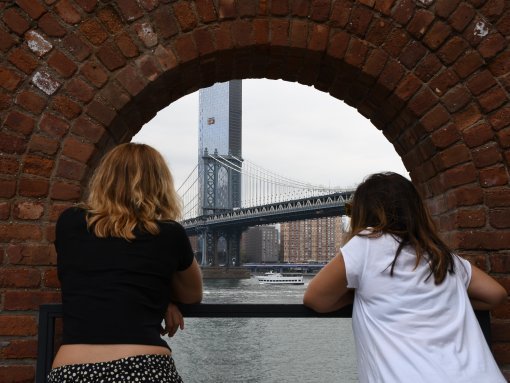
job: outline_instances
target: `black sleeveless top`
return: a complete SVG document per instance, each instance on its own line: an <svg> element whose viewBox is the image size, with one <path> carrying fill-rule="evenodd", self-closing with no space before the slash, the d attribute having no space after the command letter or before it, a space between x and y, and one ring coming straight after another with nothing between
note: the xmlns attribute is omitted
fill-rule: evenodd
<svg viewBox="0 0 510 383"><path fill-rule="evenodd" d="M86 211L73 206L62 213L57 223L55 245L57 253L58 275L62 290L63 316L63 344L132 344L155 345L168 347L160 335L160 326L169 302L170 279L173 272L187 269L193 261L193 254L189 240L184 229L179 223L172 221L159 222L160 233L156 235L135 231L136 239L129 241L118 237L98 238L86 226Z"/></svg>

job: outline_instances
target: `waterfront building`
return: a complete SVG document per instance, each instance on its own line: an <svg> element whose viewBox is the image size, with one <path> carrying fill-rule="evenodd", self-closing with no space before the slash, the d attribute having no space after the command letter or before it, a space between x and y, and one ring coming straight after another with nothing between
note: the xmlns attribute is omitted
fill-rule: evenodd
<svg viewBox="0 0 510 383"><path fill-rule="evenodd" d="M243 255L243 262L264 263L273 263L279 261L279 232L275 226L255 226L257 227L252 227L243 233L241 243L241 252Z"/></svg>
<svg viewBox="0 0 510 383"><path fill-rule="evenodd" d="M284 262L296 263L303 262L316 262L320 263L327 262L333 258L337 253L345 237L344 226L342 221L342 217L327 217L323 218L282 223L280 226L282 247L283 251L282 257Z"/></svg>

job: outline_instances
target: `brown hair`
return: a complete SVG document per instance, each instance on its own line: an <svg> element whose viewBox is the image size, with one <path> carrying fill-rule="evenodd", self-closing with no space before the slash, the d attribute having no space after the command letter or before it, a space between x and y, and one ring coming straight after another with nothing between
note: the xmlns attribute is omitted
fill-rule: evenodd
<svg viewBox="0 0 510 383"><path fill-rule="evenodd" d="M454 273L454 263L453 256L450 250L437 234L434 224L418 192L412 183L404 177L398 174L390 172L374 174L365 179L357 188L352 202L351 221L351 228L349 239L357 235L368 235L361 233L368 228L372 228L372 234L383 233L391 234L399 243L395 256L391 264L390 274L392 275L398 258L404 246L412 246L416 253L416 267L424 257L429 261L430 273L427 279L433 275L436 284L442 283L448 273Z"/></svg>
<svg viewBox="0 0 510 383"><path fill-rule="evenodd" d="M181 202L174 188L172 175L161 154L153 148L145 144L127 143L115 147L104 156L92 177L89 186L89 194L86 205L88 210L87 224L98 237L121 237L129 240L135 238L133 231L137 228L152 234L159 234L158 220L175 220L181 217Z"/></svg>

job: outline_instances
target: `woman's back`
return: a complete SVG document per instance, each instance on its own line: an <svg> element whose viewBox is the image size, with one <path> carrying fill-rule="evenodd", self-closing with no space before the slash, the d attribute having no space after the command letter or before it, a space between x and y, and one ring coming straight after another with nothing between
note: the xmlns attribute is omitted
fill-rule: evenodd
<svg viewBox="0 0 510 383"><path fill-rule="evenodd" d="M498 368L491 355L468 298L467 291L471 276L471 267L468 262L455 256L455 273L447 275L442 284L434 284L434 277L429 277L430 269L425 256L416 266L416 255L412 248L404 247L398 258L391 277L390 269L399 244L389 233L378 236L354 236L341 250L345 265L348 287L356 289L353 316L353 328L357 344L358 359L361 382L464 382L504 382Z"/></svg>

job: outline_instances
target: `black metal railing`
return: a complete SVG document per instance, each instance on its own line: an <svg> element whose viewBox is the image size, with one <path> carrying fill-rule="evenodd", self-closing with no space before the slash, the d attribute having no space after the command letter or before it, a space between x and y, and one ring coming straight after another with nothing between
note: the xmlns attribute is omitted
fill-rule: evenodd
<svg viewBox="0 0 510 383"><path fill-rule="evenodd" d="M314 317L323 318L352 318L352 306L348 306L337 311L329 313L322 314L309 309L301 304L198 304L194 305L178 305L184 317L205 318L310 318ZM50 371L53 358L55 351L55 321L62 316L62 306L59 304L41 305L39 313L38 350L36 376L36 383L46 383L46 377ZM486 339L489 344L491 344L490 332L490 316L488 311L475 311L477 317Z"/></svg>

